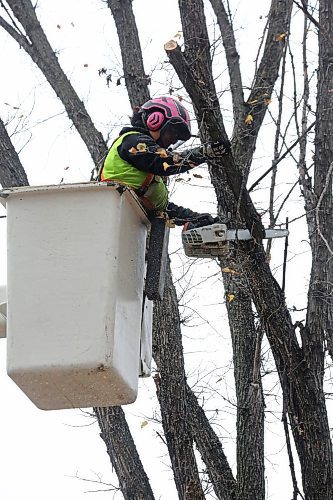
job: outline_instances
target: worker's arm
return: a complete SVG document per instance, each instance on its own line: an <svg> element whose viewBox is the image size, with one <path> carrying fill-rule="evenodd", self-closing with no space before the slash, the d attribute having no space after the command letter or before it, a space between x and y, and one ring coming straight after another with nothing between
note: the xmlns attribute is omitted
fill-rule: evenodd
<svg viewBox="0 0 333 500"><path fill-rule="evenodd" d="M207 144L199 146L194 148L181 151L180 154L186 160L194 163L199 164L206 162L213 158L217 158L225 155L231 153L231 143L227 140L221 140L219 141L211 142Z"/></svg>
<svg viewBox="0 0 333 500"><path fill-rule="evenodd" d="M121 157L139 170L162 176L167 176L186 172L192 168L206 161L203 156L199 157L184 157L180 154L175 152L170 152L158 146L154 140L149 135L143 134L130 134L125 136L121 144L118 148L118 152Z"/></svg>

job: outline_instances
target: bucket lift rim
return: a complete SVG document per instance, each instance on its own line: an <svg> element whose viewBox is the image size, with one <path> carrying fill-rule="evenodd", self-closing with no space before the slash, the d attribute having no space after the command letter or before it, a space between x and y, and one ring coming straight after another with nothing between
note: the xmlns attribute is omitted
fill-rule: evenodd
<svg viewBox="0 0 333 500"><path fill-rule="evenodd" d="M53 185L23 186L6 188L0 191L0 202L4 206L6 206L6 199L10 196L19 196L23 194L34 194L38 193L45 194L47 191L52 192L64 190L68 191L91 190L115 190L119 191L121 195L126 197L138 214L143 223L148 227L150 227L150 222L144 209L134 191L127 186L119 183L107 182L90 181L88 182L74 183Z"/></svg>

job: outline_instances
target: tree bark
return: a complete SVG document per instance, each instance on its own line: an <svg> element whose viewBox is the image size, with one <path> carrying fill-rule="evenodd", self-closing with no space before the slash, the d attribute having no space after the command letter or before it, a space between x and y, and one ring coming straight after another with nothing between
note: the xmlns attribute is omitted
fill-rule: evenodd
<svg viewBox="0 0 333 500"><path fill-rule="evenodd" d="M156 301L154 307L155 312L153 326L154 335L153 344L153 353L159 373L155 377L157 395L161 409L162 423L173 471L179 498L183 500L201 500L205 498L200 481L193 447L192 436L188 425L189 413L186 395L186 379L185 375L178 306L176 294L172 281L170 267L168 267L163 301Z"/></svg>
<svg viewBox="0 0 333 500"><path fill-rule="evenodd" d="M260 370L261 358L260 354L261 348L261 332L255 325L251 299L249 295L249 291L245 286L245 281L240 273L224 279L229 322L233 347L234 372L237 400L237 492L236 499L241 500L265 500L264 451L264 403L261 382Z"/></svg>
<svg viewBox="0 0 333 500"><path fill-rule="evenodd" d="M119 407L111 408L94 408L94 409L101 431L100 435L106 445L107 451L118 478L122 494L126 500L154 500L154 496L147 476L143 470L141 461L131 434L128 430L128 427L123 410Z"/></svg>
<svg viewBox="0 0 333 500"><path fill-rule="evenodd" d="M299 453L303 476L303 486L306 496L310 500L317 498L331 498L333 486L333 462L332 447L324 400L323 387L325 344L332 353L333 339L333 205L332 199L333 157L333 122L331 110L333 103L332 89L333 83L333 70L332 66L333 54L332 38L333 34L333 4L328 0L321 0L319 4L319 65L317 91L317 111L316 134L314 166L314 193L316 201L315 214L315 234L312 238L312 267L308 295L308 308L305 328L301 328L303 349L305 354L305 363L313 375L316 389L321 401L321 415L315 412L318 402L314 399L307 398L308 413L302 424L302 432L311 438L306 450L303 442L299 444Z"/></svg>
<svg viewBox="0 0 333 500"><path fill-rule="evenodd" d="M155 376L155 380L162 418L162 423L166 442L169 452L173 473L178 494L181 499L204 499L193 448L193 440L187 425L187 410L184 363L177 298L172 281L170 265L167 269L165 292L163 302L155 302L153 328L153 354L159 374ZM132 0L126 0L120 4L119 0L110 0L108 3L116 24L121 52L127 90L132 107L142 104L150 98L147 79L144 72L141 48L132 7Z"/></svg>
<svg viewBox="0 0 333 500"><path fill-rule="evenodd" d="M244 500L253 498L264 499L265 495L264 468L264 407L260 379L255 385L253 376L255 354L257 350L257 336L251 304L248 294L246 279L239 272L236 278L229 278L223 273L223 280L228 307L228 317L233 342L234 362L234 372L236 385L237 407L237 481L235 498ZM196 1L196 10L186 2L180 2L182 13L183 28L186 48L183 58L188 68L190 64L192 74L204 78L205 91L209 98L203 109L217 98L213 80L207 73L211 67L208 34L204 27L198 34L196 30L197 25L205 27L206 23L202 4ZM232 82L233 88L234 115L240 104L240 77L239 68L235 52L234 40L230 33L230 27L223 32L224 45L229 47L227 57L229 68L229 74L236 75L236 81ZM223 200L226 204L225 212L230 211L236 221L237 215L237 200L233 199L233 190L228 189L228 183L223 179L219 179L218 183L220 192L222 186L224 194ZM235 260L228 258L223 260L223 267L238 268ZM199 101L194 103L197 113L198 122L202 123L203 114L199 110ZM203 125L203 138L210 134ZM222 117L219 110L214 113L222 122ZM186 69L181 78L185 86ZM228 297L233 297L232 301L228 302ZM194 53L201 54L194 58ZM221 198L218 205L223 205ZM223 18L224 23L223 29L227 20ZM204 119L209 119L207 113ZM213 6L217 8L217 1ZM213 165L210 172L214 171Z"/></svg>
<svg viewBox="0 0 333 500"><path fill-rule="evenodd" d="M259 131L262 125L272 94L279 72L282 56L285 49L286 38L289 36L291 13L293 5L293 0L272 0L268 17L268 27L265 46L259 66L254 77L254 81L249 95L245 105L244 113L242 117L238 122L239 128L234 130L235 140L233 146L233 150L239 164L244 166L243 174L247 181L248 171L252 162L254 152ZM248 114L252 116L253 120L250 124L245 123L245 119Z"/></svg>
<svg viewBox="0 0 333 500"><path fill-rule="evenodd" d="M108 0L108 6L111 10L116 26L118 35L123 65L125 82L131 106L134 108L140 106L151 98L148 90L149 77L145 74L141 48L138 31L132 7L133 0Z"/></svg>
<svg viewBox="0 0 333 500"><path fill-rule="evenodd" d="M307 479L303 479L303 485L308 487L311 481L314 485L312 491L317 490L317 498L328 500L331 496L332 487L331 444L328 433L328 423L323 391L315 372L312 371L307 362L308 353L299 347L294 328L281 289L273 277L266 261L263 249L259 242L242 244L237 245L238 256L237 261L248 281L251 289L251 294L262 324L266 331L277 366L282 387L284 392L295 441L303 473L308 475ZM196 73L188 66L187 46L193 42L191 36L187 36L184 28L186 50L184 55L178 50L169 51L168 55L197 110L207 110L215 100L212 87L203 92L198 83ZM223 128L216 120L216 109L210 114L201 112L201 129L203 135L215 141L217 131L223 138ZM223 172L218 169L210 169L219 204L225 203L228 193L223 192L223 182L219 182ZM228 173L232 164L227 157L220 162ZM202 62L202 71L207 71L207 60ZM185 3L180 1L188 16ZM307 489L305 495L312 495L311 491ZM196 16L198 11L198 6L200 2L196 2ZM201 62L199 57L196 57L197 65ZM191 26L188 18L186 26ZM233 187L232 191L234 195L237 191ZM232 182L231 174L227 181ZM274 4L281 6L281 1ZM307 468L312 463L311 471ZM194 47L197 42L194 36ZM308 496L313 500L315 496ZM328 6L324 6L327 12Z"/></svg>
<svg viewBox="0 0 333 500"><path fill-rule="evenodd" d="M28 186L29 184L25 171L21 163L18 155L11 141L4 124L0 118L0 183L3 188L18 186Z"/></svg>
<svg viewBox="0 0 333 500"><path fill-rule="evenodd" d="M12 10L12 15L23 27L26 33L22 33L14 21L15 29L0 17L0 24L26 51L43 72L48 82L58 95L74 125L78 130L97 167L107 149L101 133L97 131L91 119L63 71L44 33L36 16L34 8L29 0L9 0L8 4ZM102 427L101 435L105 441L110 458L116 469L125 500L142 499L154 499L150 488L148 479L139 457L122 409L117 407L95 409L97 418ZM12 182L15 184L22 176L22 169L15 163ZM15 159L15 155L7 144L7 150L11 151L11 160Z"/></svg>
<svg viewBox="0 0 333 500"><path fill-rule="evenodd" d="M188 417L194 439L199 452L206 466L206 470L214 489L216 495L219 500L235 500L237 483L230 467L227 458L224 453L222 444L209 422L203 409L199 404L198 400L191 388L187 384L186 388L188 409Z"/></svg>
<svg viewBox="0 0 333 500"><path fill-rule="evenodd" d="M289 25L291 0L272 0L265 50L248 102L243 108L240 103L240 82L233 87L234 103L238 100L237 114L245 113L238 119L234 154L212 162L210 169L219 204L225 211L231 211L236 225L246 224L258 238L257 242L236 244L234 250L235 262L229 261L241 274L237 279L224 279L226 295L235 297L227 302L234 350L236 387L238 400L237 441L238 468L237 487L220 443L210 426L195 396L186 384L176 295L169 274L165 310L157 310L154 353L160 372L156 379L163 423L181 498L203 498L192 443L194 439L203 459L218 498L225 500L263 498L262 439L262 418L263 404L260 386L257 382L260 339L254 326L251 302L248 295L248 287L271 346L278 370L290 423L301 465L304 491L307 500L331 500L333 488L332 471L332 451L323 388L324 351L325 343L332 350L332 223L333 124L330 112L332 108L332 6L330 0L320 0L318 89L315 162L315 220L316 232L313 238L313 265L309 290L309 305L305 327L300 326L302 347L298 342L284 296L269 268L260 241L262 225L245 187L247 168L251 164L257 138L272 90L279 71L281 57ZM177 49L168 54L193 101L200 125L200 134L204 142L226 137L211 71L210 53L202 0L179 0L185 38L185 54ZM34 8L28 0L7 0L21 27L15 22L11 25L0 17L0 24L27 52L40 67L60 98L97 164L107 149L101 134L95 129L82 103L64 75L36 17ZM95 408L110 458L116 470L126 499L154 498L121 408ZM4 133L0 122L1 182L5 187L29 183L8 136ZM123 73L131 90L131 105L149 95L142 62L138 80L133 77L134 60L129 60ZM109 7L114 9L117 27L124 23L131 10L131 0L120 3L115 0L109 0ZM253 115L253 125L249 127L243 123L247 112ZM234 48L231 43L228 64L232 62ZM118 32L128 46L127 34ZM173 394L183 398L174 405ZM131 57L127 50L123 57Z"/></svg>

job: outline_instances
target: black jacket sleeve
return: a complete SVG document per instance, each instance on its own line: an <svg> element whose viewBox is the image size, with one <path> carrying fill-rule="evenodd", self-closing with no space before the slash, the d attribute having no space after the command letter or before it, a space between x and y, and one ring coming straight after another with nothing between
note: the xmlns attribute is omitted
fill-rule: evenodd
<svg viewBox="0 0 333 500"><path fill-rule="evenodd" d="M180 154L175 152L173 153L161 148L150 136L143 133L135 133L125 136L122 142L118 147L118 152L121 158L128 162L139 170L151 173L155 175L166 176L187 172L187 171L205 161L204 157L195 156L195 158L190 155L184 157Z"/></svg>

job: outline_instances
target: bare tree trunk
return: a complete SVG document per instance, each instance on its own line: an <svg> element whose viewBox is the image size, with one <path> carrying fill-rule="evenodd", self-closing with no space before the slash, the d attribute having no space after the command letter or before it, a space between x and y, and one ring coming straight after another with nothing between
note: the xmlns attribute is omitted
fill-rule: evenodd
<svg viewBox="0 0 333 500"><path fill-rule="evenodd" d="M185 500L191 498L200 500L204 498L193 449L193 440L187 424L187 408L184 364L177 299L175 290L173 286L170 267L168 265L164 300L160 303L156 302L154 307L153 338L153 353L159 374L155 376L155 380L162 418L163 429L169 453L177 491L180 498ZM126 0L120 4L118 0L110 0L108 4L112 12L116 24L119 40L125 77L129 98L133 107L142 104L150 98L147 80L144 71L141 48L132 7L132 0Z"/></svg>
<svg viewBox="0 0 333 500"><path fill-rule="evenodd" d="M193 438L203 459L218 498L225 500L264 499L263 472L263 401L259 380L260 336L255 329L249 292L271 345L284 394L284 399L301 465L304 491L307 500L331 500L333 491L332 450L323 389L324 351L325 343L332 350L332 265L332 220L333 122L331 117L333 77L331 62L333 58L332 39L333 8L329 0L320 0L319 62L317 115L314 192L313 198L315 233L312 237L313 264L308 298L309 302L306 325L299 326L303 345L299 345L283 293L269 269L260 240L262 225L245 187L258 135L277 76L288 30L292 0L272 0L263 55L247 103L243 102L239 62L230 20L222 3L211 0L221 28L230 73L235 121L234 155L213 160L210 170L220 209L232 212L235 225L247 225L258 238L258 242L237 244L228 265L241 270L241 275L224 279L226 294L231 298L227 304L233 343L238 406L237 427L237 486L221 446L195 396L186 383L176 294L169 274L163 311L160 304L155 310L154 355L160 372L156 380L165 434L180 498L203 498L193 447ZM185 54L179 48L168 53L195 106L203 141L216 140L226 136L213 81L209 45L202 0L179 0L185 38ZM4 4L11 15L12 25L0 17L0 24L26 51L41 69L61 100L97 165L107 149L101 134L95 128L83 105L60 68L58 61L44 34L29 0L7 0ZM95 408L96 413L111 461L116 469L124 496L127 500L154 498L121 408ZM124 74L132 106L141 104L149 95L133 13L130 0L107 0L115 18L124 60ZM8 136L0 121L0 181L4 186L28 184L26 176ZM251 114L253 121L250 127L243 122L247 114ZM136 78L133 69L140 67Z"/></svg>
<svg viewBox="0 0 333 500"><path fill-rule="evenodd" d="M180 322L176 292L172 280L171 270L168 265L167 274L167 284L163 301L155 304L154 310L153 347L153 354L159 373L155 379L162 417L162 421L166 442L169 452L176 485L180 498L202 498L203 494L193 451L193 437L206 465L208 474L211 479L218 498L225 500L233 499L235 481L220 443L198 403L197 399L191 390L186 384ZM147 82L144 72L141 49L132 8L132 0L123 1L119 10L119 1L110 0L109 4L116 23L121 49L124 72L128 76L130 83L127 87L131 105L139 105L150 98ZM192 435L187 424L191 421ZM209 445L209 439L213 439L214 445ZM202 426L198 426L197 421L201 422ZM142 96L140 102L137 96ZM135 67L135 76L132 74Z"/></svg>
<svg viewBox="0 0 333 500"><path fill-rule="evenodd" d="M19 0L7 2L12 8L11 16L15 29L0 17L0 24L27 52L43 72L47 80L62 102L69 116L78 130L97 166L106 151L107 147L100 133L96 129L82 103L75 92L59 64L57 58L52 50L36 16L34 8L29 0ZM125 500L142 499L154 499L149 485L149 481L139 457L122 409L117 407L95 409L99 423L102 424L101 435L105 441L110 458L117 471L122 490ZM14 165L15 176L11 182L15 185L22 176L23 167L19 168L18 164ZM24 27L26 34L22 33L14 20L15 18ZM11 161L16 158L11 151ZM133 496L134 493L143 496ZM7 150L11 149L6 145Z"/></svg>
<svg viewBox="0 0 333 500"><path fill-rule="evenodd" d="M132 437L128 429L123 410L119 407L111 408L94 408L101 431L100 435L106 445L108 454L117 474L122 494L126 500L154 500L154 496L147 475L143 473L142 464Z"/></svg>
<svg viewBox="0 0 333 500"><path fill-rule="evenodd" d="M4 124L0 118L0 182L3 188L17 186L27 186L29 183L24 169L19 159L19 157L11 141Z"/></svg>
<svg viewBox="0 0 333 500"><path fill-rule="evenodd" d="M267 333L276 362L281 382L287 402L288 411L295 441L304 474L311 472L303 484L309 499L314 500L311 492L317 489L316 498L327 500L331 497L332 488L331 443L327 432L328 424L323 390L318 378L306 362L307 353L299 347L292 322L280 288L270 272L263 249L258 243L253 246L249 244L239 245L238 261L249 282L253 299L263 325ZM201 71L188 70L188 47L195 48L198 55L202 52L203 40L209 41L206 36L200 36L201 51L197 48L196 34L188 32L186 37L186 26L190 26L190 13L186 8L191 2L179 2L183 11L183 18L188 17L183 25L186 49L185 54L176 49L168 52L169 57L186 89L192 99L197 110L207 110L201 116L201 128L203 135L215 140L217 134L224 138L224 126L219 124L218 114L215 108L216 97L214 93L214 88L210 86L210 77L206 78L204 91L197 77L207 71L207 51L204 62L197 56L196 63L202 62ZM222 206L226 199L226 192L222 191L223 183L219 178L223 173L215 167L211 172L219 204ZM221 160L221 165L227 171L232 168L231 160L227 157ZM239 200L236 189L232 188L232 192L240 206L245 202L246 196ZM195 2L195 6L191 5L198 20L199 2ZM273 2L271 12L274 4L281 8L284 2ZM232 174L226 178L229 183L233 183ZM253 137L251 139L250 154L253 150ZM317 486L308 488L311 481ZM261 104L259 111L264 110ZM287 12L286 6L282 13ZM306 422L306 432L303 430ZM309 471L309 464L313 465ZM202 19L200 25L204 25ZM257 129L254 137L257 137Z"/></svg>
<svg viewBox="0 0 333 500"><path fill-rule="evenodd" d="M186 379L185 375L178 306L176 294L171 277L170 267L167 272L164 299L160 302L155 302L155 310L153 327L154 331L153 353L159 373L154 377L157 390L157 396L161 407L162 423L173 471L179 498L183 500L201 500L205 498L200 481L194 452L191 432L188 424L189 412L186 395Z"/></svg>
<svg viewBox="0 0 333 500"><path fill-rule="evenodd" d="M265 496L264 453L264 405L260 373L261 358L260 354L261 342L261 331L255 328L252 307L252 303L247 290L242 287L245 282L231 277L225 280L228 314L233 345L234 370L237 400L237 500L251 500L255 498L259 500L264 500ZM229 301L228 296L233 300Z"/></svg>
<svg viewBox="0 0 333 500"><path fill-rule="evenodd" d="M193 450L193 438L206 466L206 470L219 500L234 500L236 492L236 483L221 444L191 388L187 385L184 366L180 321L176 291L172 281L171 270L168 268L165 291L163 301L155 303L154 312L153 335L153 354L159 373L154 377L161 410L164 433L175 477L179 498L189 499L202 498L202 491L197 487L199 478Z"/></svg>
<svg viewBox="0 0 333 500"><path fill-rule="evenodd" d="M305 363L313 375L314 383L321 400L320 406L322 410L319 416L316 407L318 403L315 399L306 398L308 409L307 416L299 426L299 431L311 438L306 448L304 442L297 443L303 475L303 486L307 499L328 498L332 495L333 475L333 464L332 447L323 394L324 358L324 345L332 346L333 338L333 213L332 190L333 166L333 122L331 110L333 102L332 92L333 80L333 70L332 66L333 52L332 40L333 34L333 6L330 0L321 0L319 11L319 63L317 97L317 113L316 130L314 182L314 193L316 201L315 214L315 234L312 238L312 266L308 297L308 308L305 328L301 328L303 349L305 354ZM327 464L323 469L322 463Z"/></svg>
<svg viewBox="0 0 333 500"><path fill-rule="evenodd" d="M249 500L255 498L264 500L265 495L264 468L264 408L260 382L254 387L253 373L254 359L257 343L257 334L255 329L251 301L247 296L247 288L246 281L240 272L237 279L223 277L224 286L227 297L233 297L232 302L228 302L228 316L233 343L234 359L234 370L236 386L237 406L237 474L236 499ZM208 36L202 3L197 1L195 7L189 3L179 1L184 33L186 42L186 50L184 56L193 73L204 82L204 91L208 97L203 109L207 109L207 103L211 102L215 103L217 99L211 71L211 63ZM234 107L234 115L243 109L243 105L240 72L231 26L223 16L223 34L224 46L228 48L227 52L229 72L236 79L231 83ZM231 211L236 217L237 203L231 205L225 202L232 198L232 190L226 188L223 201L220 206L226 203L225 211ZM236 263L233 259L228 258L224 261L223 266L234 268ZM215 117L221 116L219 109L214 109ZM225 181L220 179L219 185L225 186ZM197 110L198 121L200 124L200 114ZM222 14L226 14L222 4ZM207 136L203 128L203 137ZM197 26L202 27L198 33ZM218 7L216 1L213 6Z"/></svg>
<svg viewBox="0 0 333 500"><path fill-rule="evenodd" d="M123 66L125 82L129 98L132 108L140 106L151 98L148 87L149 79L145 74L139 37L135 19L132 7L133 0L108 0L108 6L111 10L116 26L119 40Z"/></svg>
<svg viewBox="0 0 333 500"><path fill-rule="evenodd" d="M223 451L222 444L210 424L204 411L200 406L196 397L191 388L187 385L188 420L191 427L191 431L198 449L206 466L206 470L214 489L216 495L219 500L235 500L236 496L236 488L237 484L235 480L227 459Z"/></svg>

